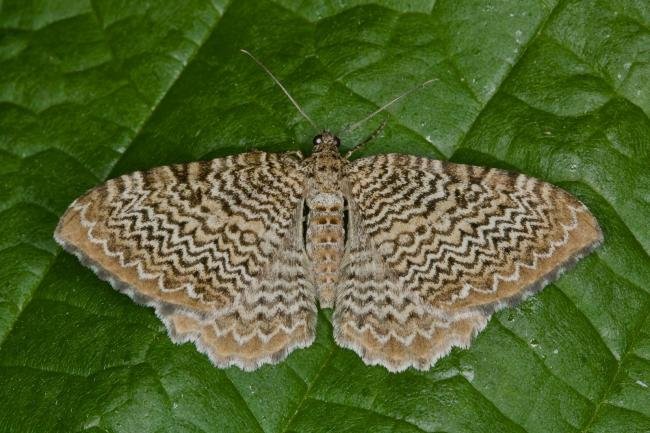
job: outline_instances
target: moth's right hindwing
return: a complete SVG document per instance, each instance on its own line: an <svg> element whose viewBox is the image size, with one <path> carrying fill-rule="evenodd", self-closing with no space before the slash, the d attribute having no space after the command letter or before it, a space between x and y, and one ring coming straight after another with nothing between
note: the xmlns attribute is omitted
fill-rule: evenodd
<svg viewBox="0 0 650 433"><path fill-rule="evenodd" d="M314 290L307 275L307 265L302 240L302 211L305 179L299 169L300 161L295 155L253 152L210 161L168 166L123 176L109 181L76 200L60 220L54 237L62 246L76 255L116 288L141 303L154 307L175 341L192 341L219 366L237 365L245 369L253 369L266 362L277 362L295 348L307 346L313 341L316 315Z"/></svg>

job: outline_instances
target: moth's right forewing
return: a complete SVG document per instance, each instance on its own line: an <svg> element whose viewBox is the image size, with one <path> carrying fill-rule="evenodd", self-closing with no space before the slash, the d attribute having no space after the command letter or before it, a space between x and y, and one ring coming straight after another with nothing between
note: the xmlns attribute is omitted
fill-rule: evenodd
<svg viewBox="0 0 650 433"><path fill-rule="evenodd" d="M62 246L76 255L116 288L139 302L155 307L174 341L192 341L219 366L236 365L248 369L283 359L293 348L307 346L313 339L316 318L314 293L306 273L306 260L300 239L304 178L299 169L301 162L292 155L253 152L215 160L162 167L113 179L76 200L61 219L54 236Z"/></svg>

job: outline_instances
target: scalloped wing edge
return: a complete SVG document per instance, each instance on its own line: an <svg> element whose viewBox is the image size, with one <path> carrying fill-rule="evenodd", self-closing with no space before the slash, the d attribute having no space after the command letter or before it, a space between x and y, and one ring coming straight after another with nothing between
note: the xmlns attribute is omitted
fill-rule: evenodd
<svg viewBox="0 0 650 433"><path fill-rule="evenodd" d="M360 344L345 338L338 325L334 323L334 339L339 346L353 351L368 365L382 366L392 373L402 372L410 368L422 371L426 371L435 365L438 360L449 354L454 347L465 349L471 346L473 340L488 324L492 315L496 312L505 308L512 307L536 294L549 284L557 280L562 274L571 269L584 257L588 255L601 245L604 239L601 231L599 228L599 238L584 247L575 254L566 259L562 264L551 271L523 290L520 294L504 299L500 302L481 307L473 308L450 319L453 320L461 320L467 317L466 314L474 312L483 316L485 320L474 327L471 333L465 341L458 339L449 339L447 344L439 350L430 352L428 359L424 362L411 358L406 361L396 364L390 362L385 358L370 355L366 347Z"/></svg>
<svg viewBox="0 0 650 433"><path fill-rule="evenodd" d="M126 295L139 305L153 308L156 316L163 322L168 335L172 342L176 344L193 343L199 352L207 356L211 363L217 367L224 368L235 366L245 371L253 371L266 364L276 364L284 360L296 349L309 347L315 340L317 320L313 320L308 338L296 341L274 352L255 359L238 358L233 356L221 357L200 340L200 332L181 333L177 332L171 318L174 314L180 314L188 316L200 321L206 320L206 314L199 314L195 311L176 305L155 300L138 292L133 286L116 278L98 263L73 244L60 237L57 230L53 236L56 242L66 251L76 256L81 264L91 269L100 279L109 283L118 292Z"/></svg>

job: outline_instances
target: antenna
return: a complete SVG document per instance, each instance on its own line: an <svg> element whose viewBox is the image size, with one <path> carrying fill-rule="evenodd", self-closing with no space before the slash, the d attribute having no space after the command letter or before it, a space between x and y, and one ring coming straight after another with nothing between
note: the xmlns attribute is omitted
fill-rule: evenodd
<svg viewBox="0 0 650 433"><path fill-rule="evenodd" d="M349 132L355 129L362 124L376 115L380 113L399 100L408 95L424 87L433 82L439 79L435 78L426 81L415 87L401 94L395 98L385 104L378 109L367 116L361 120L355 123L344 128L342 132Z"/></svg>
<svg viewBox="0 0 650 433"><path fill-rule="evenodd" d="M314 121L306 114L297 102L283 85L266 66L262 63L254 56L248 51L244 49L240 49L241 52L247 55L253 59L257 63L259 67L263 69L281 89L297 109L300 113L312 126L315 130L320 130L316 125Z"/></svg>

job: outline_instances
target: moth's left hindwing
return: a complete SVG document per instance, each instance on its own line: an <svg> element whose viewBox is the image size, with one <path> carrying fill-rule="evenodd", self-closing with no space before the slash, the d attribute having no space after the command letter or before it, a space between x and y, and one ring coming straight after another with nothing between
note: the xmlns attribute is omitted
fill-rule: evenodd
<svg viewBox="0 0 650 433"><path fill-rule="evenodd" d="M337 343L356 351L367 363L383 365L394 372L412 366L425 370L454 346L468 347L473 336L483 328L494 311L506 305L511 305L540 289L578 259L598 246L603 239L597 221L582 203L561 189L533 178L500 170L449 163L406 155L381 155L354 161L346 169L344 182L349 206L349 235L337 294L334 326Z"/></svg>

